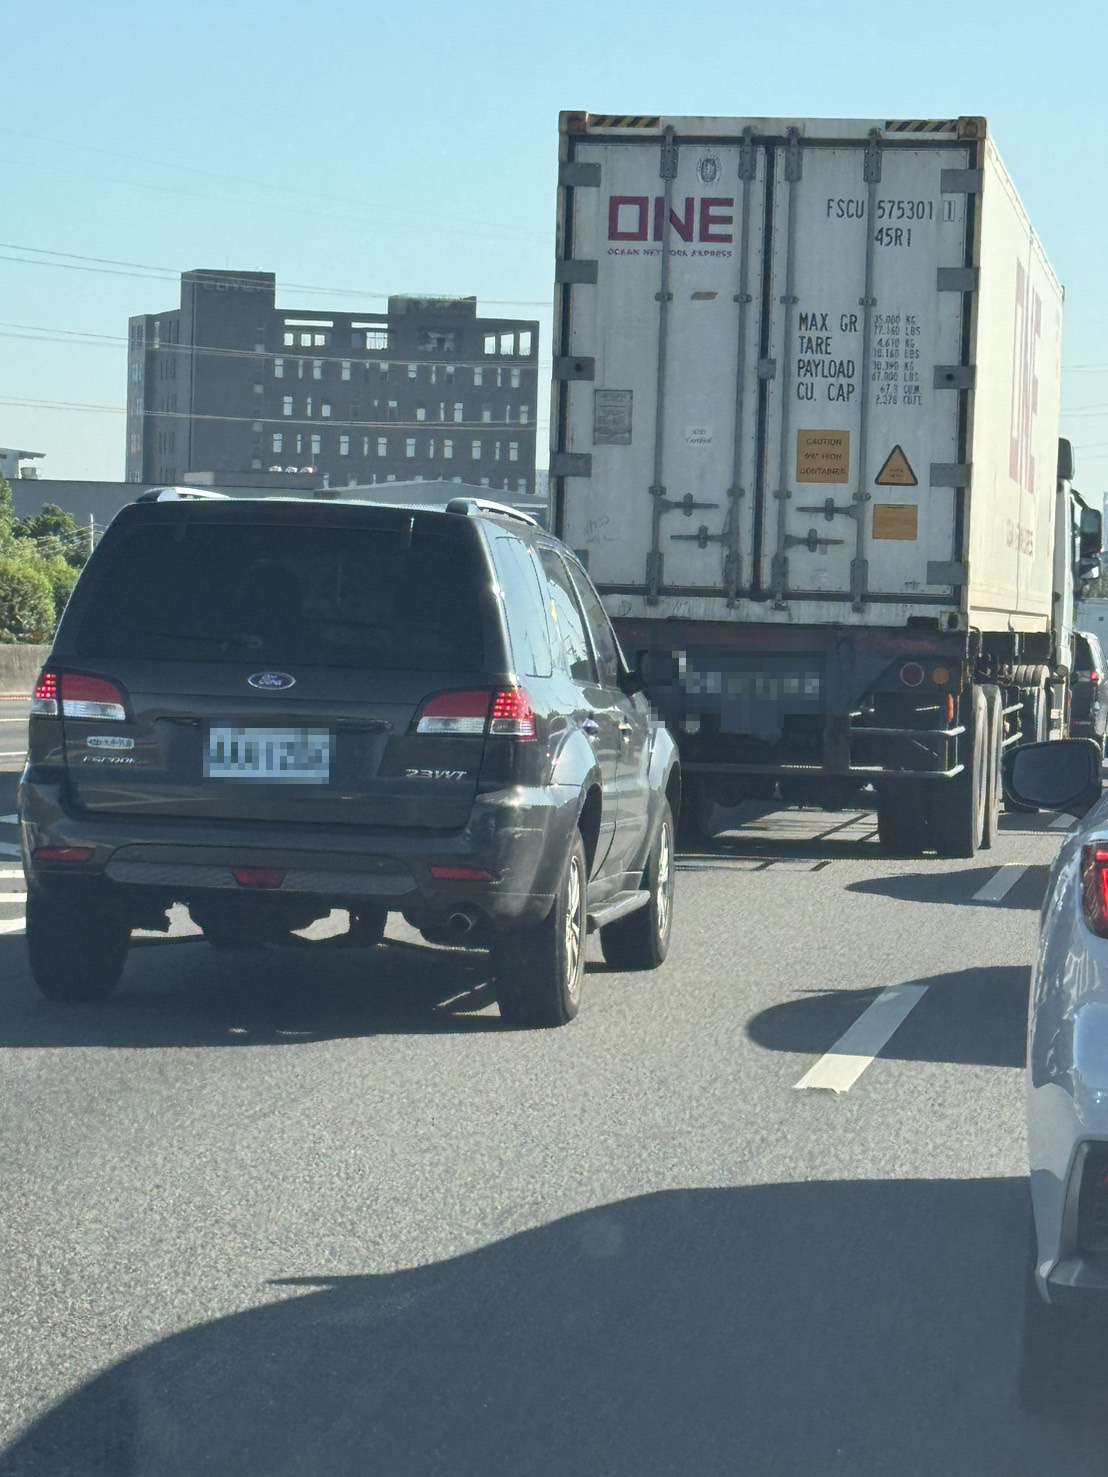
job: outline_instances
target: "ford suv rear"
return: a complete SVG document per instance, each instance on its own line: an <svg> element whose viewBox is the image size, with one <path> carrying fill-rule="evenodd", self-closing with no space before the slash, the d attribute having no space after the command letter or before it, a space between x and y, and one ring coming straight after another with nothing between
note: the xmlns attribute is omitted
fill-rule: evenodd
<svg viewBox="0 0 1108 1477"><path fill-rule="evenodd" d="M168 906L181 902L216 946L276 942L339 907L349 911L356 940L377 942L393 909L432 939L483 943L493 949L501 1013L519 1021L556 1024L577 1013L586 929L600 926L606 954L616 963L648 965L664 958L672 912L672 826L680 787L672 741L651 717L583 570L570 553L527 521L462 500L445 511L291 499L137 503L116 517L77 585L34 695L28 762L19 793L30 957L39 989L55 999L103 999L120 976L132 927L165 927Z"/></svg>

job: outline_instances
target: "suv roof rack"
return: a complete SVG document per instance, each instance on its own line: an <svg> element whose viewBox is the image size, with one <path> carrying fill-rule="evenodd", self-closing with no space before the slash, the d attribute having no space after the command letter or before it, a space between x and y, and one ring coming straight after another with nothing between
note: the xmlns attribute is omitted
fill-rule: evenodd
<svg viewBox="0 0 1108 1477"><path fill-rule="evenodd" d="M536 528L540 527L538 520L531 515L508 505L491 500L471 497L455 497L446 504L446 512L471 516L477 514L489 514L514 519Z"/></svg>
<svg viewBox="0 0 1108 1477"><path fill-rule="evenodd" d="M138 503L168 502L182 500L229 500L228 495L183 487L168 486L151 489L139 495L135 500Z"/></svg>

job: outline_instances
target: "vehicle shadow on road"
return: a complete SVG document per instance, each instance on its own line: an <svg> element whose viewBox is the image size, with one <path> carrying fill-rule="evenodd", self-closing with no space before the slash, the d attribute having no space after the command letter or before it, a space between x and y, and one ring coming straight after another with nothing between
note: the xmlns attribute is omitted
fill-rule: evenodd
<svg viewBox="0 0 1108 1477"><path fill-rule="evenodd" d="M1006 895L998 901L980 900L975 894L997 874L997 864L950 872L937 870L927 873L899 873L847 883L845 891L886 897L909 902L968 905L992 909L1035 910L1040 908L1050 867L1045 864L1028 865Z"/></svg>
<svg viewBox="0 0 1108 1477"><path fill-rule="evenodd" d="M847 1181L662 1192L589 1209L452 1259L379 1275L279 1277L259 1294L283 1299L179 1332L126 1357L59 1402L0 1456L0 1477L193 1477L202 1472L268 1477L296 1474L408 1477L564 1477L571 1472L636 1477L891 1473L901 1477L1102 1471L1104 1417L1094 1399L1089 1415L1057 1430L1023 1416L1017 1398L1027 1191L1023 1179Z"/></svg>
<svg viewBox="0 0 1108 1477"><path fill-rule="evenodd" d="M481 952L434 948L393 939L376 948L343 948L326 941L305 942L301 947L221 952L194 936L134 940L119 988L108 1001L86 1005L62 1005L41 1000L30 983L22 937L0 938L0 1047L120 1046L128 1047L280 1045L361 1036L505 1030L497 1013L477 1014L493 1003L488 956Z"/></svg>
<svg viewBox="0 0 1108 1477"><path fill-rule="evenodd" d="M1024 1063L1030 969L1021 965L964 969L904 982L928 987L927 993L880 1051L881 1059L1020 1068ZM880 993L877 989L812 992L772 1006L752 1017L746 1033L754 1043L768 1050L818 1056L826 1053Z"/></svg>

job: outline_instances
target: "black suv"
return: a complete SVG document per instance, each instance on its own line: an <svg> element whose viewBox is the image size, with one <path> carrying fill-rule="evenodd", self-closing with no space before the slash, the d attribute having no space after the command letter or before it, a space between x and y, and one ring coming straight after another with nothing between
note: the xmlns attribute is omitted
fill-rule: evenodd
<svg viewBox="0 0 1108 1477"><path fill-rule="evenodd" d="M490 947L501 1015L517 1024L560 1025L578 1012L586 932L599 927L605 960L616 968L652 969L665 959L672 924L674 829L681 784L675 746L627 667L599 598L577 558L530 519L481 500L457 499L443 509L388 507L350 501L212 499L138 502L117 515L79 580L34 694L28 760L19 795L30 961L39 990L54 1000L104 999L119 980L132 928L168 928L167 907L183 902L213 945L231 947L278 941L338 908L349 910L354 939L376 944L394 910L430 939Z"/></svg>

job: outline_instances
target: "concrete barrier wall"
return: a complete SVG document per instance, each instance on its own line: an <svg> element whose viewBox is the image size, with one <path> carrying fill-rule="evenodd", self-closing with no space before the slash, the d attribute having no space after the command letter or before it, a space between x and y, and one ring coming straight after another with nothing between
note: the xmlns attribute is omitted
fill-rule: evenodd
<svg viewBox="0 0 1108 1477"><path fill-rule="evenodd" d="M50 651L49 645L9 644L0 643L0 695L19 694L30 694L36 678Z"/></svg>

